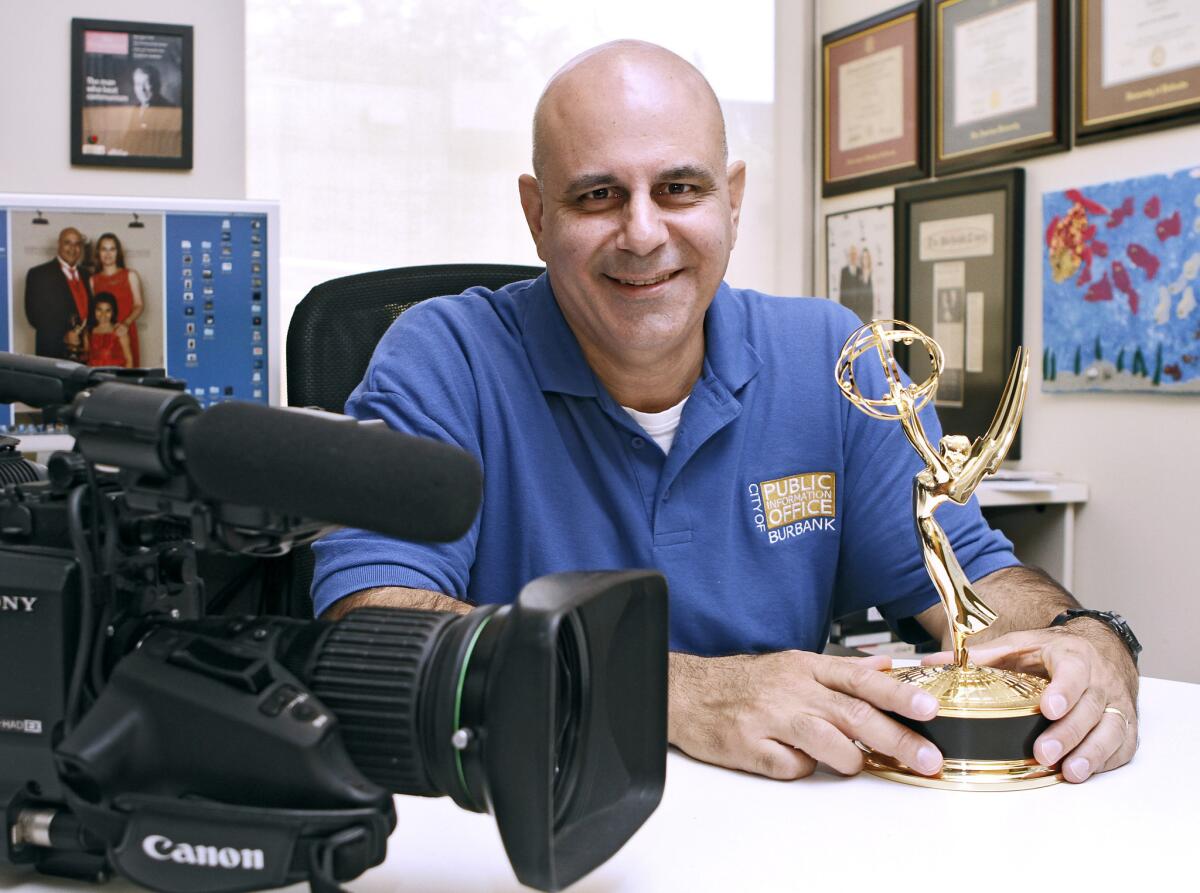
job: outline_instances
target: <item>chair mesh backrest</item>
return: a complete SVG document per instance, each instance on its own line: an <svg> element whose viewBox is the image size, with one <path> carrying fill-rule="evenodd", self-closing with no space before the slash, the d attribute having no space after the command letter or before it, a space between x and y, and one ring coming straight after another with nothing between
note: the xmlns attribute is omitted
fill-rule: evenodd
<svg viewBox="0 0 1200 893"><path fill-rule="evenodd" d="M475 285L494 290L514 282L534 278L544 271L541 267L492 264L453 264L418 266L365 273L331 280L314 287L296 308L288 329L286 346L288 402L294 406L316 406L332 412L342 412L347 398L363 377L376 344L394 320L408 308L430 297L458 294Z"/></svg>

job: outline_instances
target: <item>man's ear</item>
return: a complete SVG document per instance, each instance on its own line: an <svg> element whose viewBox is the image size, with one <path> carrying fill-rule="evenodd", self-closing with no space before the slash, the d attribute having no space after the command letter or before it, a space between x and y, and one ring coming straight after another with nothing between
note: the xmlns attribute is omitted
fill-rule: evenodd
<svg viewBox="0 0 1200 893"><path fill-rule="evenodd" d="M536 247L539 258L546 261L542 251L543 219L543 199L539 183L533 175L524 174L519 177L518 184L520 199L524 215Z"/></svg>
<svg viewBox="0 0 1200 893"><path fill-rule="evenodd" d="M731 217L731 222L734 240L736 241L737 230L740 219L740 212L743 200L745 187L745 175L746 169L745 162L738 160L729 165L727 171Z"/></svg>

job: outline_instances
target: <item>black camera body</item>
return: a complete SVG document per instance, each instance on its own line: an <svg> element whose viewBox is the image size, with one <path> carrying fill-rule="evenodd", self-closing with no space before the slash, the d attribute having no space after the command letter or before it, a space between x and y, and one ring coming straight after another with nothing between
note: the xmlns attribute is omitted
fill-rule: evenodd
<svg viewBox="0 0 1200 893"><path fill-rule="evenodd" d="M75 451L51 456L46 479L0 441L0 602L0 869L29 863L46 873L102 882L114 871L150 889L179 892L252 890L305 881L322 893L382 862L396 820L392 794L449 795L466 810L493 812L518 879L546 891L566 886L610 857L648 817L662 797L666 752L666 586L659 574L641 571L559 574L532 581L512 605L481 607L466 615L375 609L355 611L339 622L214 614L202 571L210 554L278 556L330 529L310 516L412 538L455 539L477 510L481 478L473 459L457 450L344 420L249 405L222 404L205 412L162 373L89 369L76 364L0 354L0 398L54 408L76 439ZM414 466L413 501L391 499L394 512L418 516L428 505L453 507L423 528L410 517L389 529L384 516L356 524L356 493L325 510L287 488L261 485L280 442L312 442L315 453ZM233 501L225 467L233 478L253 474L254 505Z"/></svg>

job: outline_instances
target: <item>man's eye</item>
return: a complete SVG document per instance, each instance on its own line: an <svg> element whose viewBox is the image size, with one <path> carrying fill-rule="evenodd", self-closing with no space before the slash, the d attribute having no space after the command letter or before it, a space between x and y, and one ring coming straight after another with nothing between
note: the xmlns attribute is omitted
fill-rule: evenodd
<svg viewBox="0 0 1200 893"><path fill-rule="evenodd" d="M667 194L676 195L685 195L695 190L693 184L679 183L671 183L666 185L664 190Z"/></svg>
<svg viewBox="0 0 1200 893"><path fill-rule="evenodd" d="M587 201L605 201L615 196L615 191L607 187L602 187L589 191L582 196L582 200Z"/></svg>

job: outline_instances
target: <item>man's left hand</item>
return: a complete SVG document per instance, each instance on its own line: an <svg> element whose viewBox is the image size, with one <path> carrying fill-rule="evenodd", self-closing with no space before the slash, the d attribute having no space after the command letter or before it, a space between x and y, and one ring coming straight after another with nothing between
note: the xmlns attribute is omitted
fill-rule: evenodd
<svg viewBox="0 0 1200 893"><path fill-rule="evenodd" d="M1114 638L1112 643L1093 644L1091 637L1062 627L1012 632L970 649L971 662L1049 677L1050 681L1040 700L1041 712L1053 723L1034 743L1034 756L1047 767L1061 763L1064 779L1079 784L1094 774L1119 767L1131 759L1137 747L1137 724L1136 701L1138 682L1136 667ZM954 660L951 651L924 656L923 664L944 664Z"/></svg>

